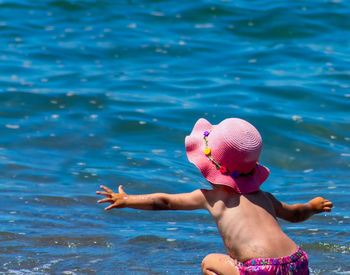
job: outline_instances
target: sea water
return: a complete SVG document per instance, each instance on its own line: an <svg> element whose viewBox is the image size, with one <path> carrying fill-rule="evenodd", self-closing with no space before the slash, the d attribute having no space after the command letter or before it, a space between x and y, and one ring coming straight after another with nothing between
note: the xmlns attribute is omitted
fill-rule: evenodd
<svg viewBox="0 0 350 275"><path fill-rule="evenodd" d="M305 202L316 196L323 196L334 203L333 212L314 216L305 222L294 224L281 221L282 229L309 254L311 274L350 274L350 209L349 205L350 147L350 38L349 2L340 0L315 2L263 0L259 1L84 1L62 0L36 1L4 1L0 1L0 168L1 215L0 232L0 272L8 274L200 274L200 262L209 253L226 253L214 222L205 211L153 212L130 210L113 210L105 213L103 205L97 205L95 192L102 183L116 190L121 183L127 193L136 194L155 192L175 193L210 187L193 165L188 162L184 148L184 140L198 118L203 117L215 124L228 117L240 117L254 124L263 137L264 146L260 161L271 169L271 176L261 187L286 203Z"/></svg>

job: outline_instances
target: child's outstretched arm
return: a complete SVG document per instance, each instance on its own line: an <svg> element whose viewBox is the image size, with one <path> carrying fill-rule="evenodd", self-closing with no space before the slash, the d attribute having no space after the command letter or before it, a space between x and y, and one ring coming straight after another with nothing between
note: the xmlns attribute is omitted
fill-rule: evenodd
<svg viewBox="0 0 350 275"><path fill-rule="evenodd" d="M333 206L332 202L329 201L321 197L316 197L308 202L303 204L300 203L291 205L281 202L275 198L271 193L265 192L272 202L276 213L276 216L285 220L292 222L301 222L306 220L312 216L312 215L324 212L330 212Z"/></svg>
<svg viewBox="0 0 350 275"><path fill-rule="evenodd" d="M185 210L206 209L206 201L204 196L202 190L196 190L190 193L178 194L155 193L151 194L139 195L129 195L124 192L122 185L120 185L117 194L110 189L104 186L99 187L105 191L97 191L96 194L101 195L106 197L106 198L99 200L98 203L110 203L110 205L104 209L109 210L113 208L129 208L147 210Z"/></svg>

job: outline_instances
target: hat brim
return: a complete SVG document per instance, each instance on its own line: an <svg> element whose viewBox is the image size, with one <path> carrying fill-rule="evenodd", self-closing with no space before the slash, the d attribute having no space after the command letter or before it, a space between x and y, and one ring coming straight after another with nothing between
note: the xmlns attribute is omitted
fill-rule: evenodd
<svg viewBox="0 0 350 275"><path fill-rule="evenodd" d="M203 136L204 131L212 131L216 126L211 124L205 119L201 118L196 123L190 135L186 137L185 142L187 156L189 161L195 165L200 171L207 181L213 184L223 185L231 187L238 193L242 194L251 193L259 190L261 185L268 177L270 172L268 168L256 162L255 171L253 174L235 178L230 176L232 175L222 174L205 154L204 155L205 144Z"/></svg>

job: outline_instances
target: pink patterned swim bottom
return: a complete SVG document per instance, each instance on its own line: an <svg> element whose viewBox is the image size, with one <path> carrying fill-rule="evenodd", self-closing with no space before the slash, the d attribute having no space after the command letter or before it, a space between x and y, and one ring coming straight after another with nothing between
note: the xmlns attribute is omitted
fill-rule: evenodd
<svg viewBox="0 0 350 275"><path fill-rule="evenodd" d="M302 250L298 248L297 252L289 256L278 258L264 258L252 259L247 261L243 263L238 263L237 266L241 274L253 274L266 275L270 274L285 275L295 275L293 274L302 275L309 275L308 262L308 257L306 253Z"/></svg>

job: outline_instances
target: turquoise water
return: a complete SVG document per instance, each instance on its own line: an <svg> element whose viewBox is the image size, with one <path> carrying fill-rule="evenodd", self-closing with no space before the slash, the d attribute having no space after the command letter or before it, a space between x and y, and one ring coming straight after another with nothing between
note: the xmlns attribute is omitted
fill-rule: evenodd
<svg viewBox="0 0 350 275"><path fill-rule="evenodd" d="M121 1L0 1L0 84L0 192L2 198L0 232L0 272L6 274L161 274L200 274L200 262L209 253L225 251L214 223L206 212L145 212L133 210L118 210L104 212L95 193L101 183L114 188L123 183L126 192L137 194L155 192L186 192L209 186L193 165L188 162L184 150L184 140L198 118L203 117L216 124L226 117L241 117L253 123L262 134L264 145L261 162L271 169L271 175L262 188L287 203L304 202L319 194L334 202L333 212L316 216L303 223L293 224L281 221L282 228L309 254L311 274L350 274L350 209L349 205L350 147L350 38L349 2L339 0L314 3L301 1Z"/></svg>

